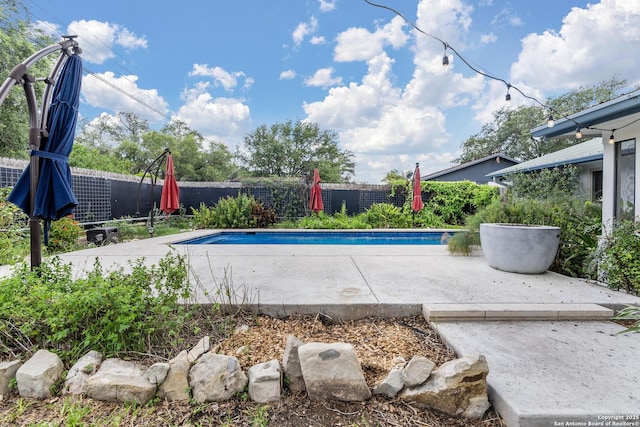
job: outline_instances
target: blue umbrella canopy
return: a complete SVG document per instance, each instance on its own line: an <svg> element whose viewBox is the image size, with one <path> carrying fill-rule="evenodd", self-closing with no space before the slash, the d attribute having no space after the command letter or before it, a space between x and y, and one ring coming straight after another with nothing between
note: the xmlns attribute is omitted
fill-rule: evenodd
<svg viewBox="0 0 640 427"><path fill-rule="evenodd" d="M68 162L68 158L72 150L78 115L79 98L82 78L82 61L78 55L71 55L64 64L53 90L52 101L48 111L48 117L47 126L48 136L42 140L40 150L32 150L31 155L40 157L40 167L33 211L31 213L30 198L30 165L26 168L7 199L21 208L26 214L41 218L45 221L45 245L48 241L48 231L51 222L69 215L78 204L77 200L71 188L71 172Z"/></svg>

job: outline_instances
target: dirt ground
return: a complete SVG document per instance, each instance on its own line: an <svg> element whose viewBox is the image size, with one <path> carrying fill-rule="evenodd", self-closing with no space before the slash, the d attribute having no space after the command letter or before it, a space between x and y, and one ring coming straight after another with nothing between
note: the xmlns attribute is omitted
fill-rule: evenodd
<svg viewBox="0 0 640 427"><path fill-rule="evenodd" d="M286 389L279 404L260 404L249 401L244 394L226 402L210 403L153 401L143 407L102 402L80 397L62 396L43 401L23 399L13 395L0 402L0 425L23 426L251 426L311 427L322 426L410 426L501 427L505 425L492 407L481 420L473 421L454 418L434 411L420 409L400 400L374 396L366 402L356 403L310 401L305 393L292 394ZM282 361L287 335L292 334L305 342L346 342L354 345L370 389L383 379L399 357L409 360L416 355L426 356L438 365L458 357L443 344L435 332L422 317L395 319L368 319L350 322L337 322L322 316L311 317L295 316L285 319L277 319L269 317L248 317L234 327L236 332L212 344L216 352L236 356L245 371L252 365L274 359Z"/></svg>

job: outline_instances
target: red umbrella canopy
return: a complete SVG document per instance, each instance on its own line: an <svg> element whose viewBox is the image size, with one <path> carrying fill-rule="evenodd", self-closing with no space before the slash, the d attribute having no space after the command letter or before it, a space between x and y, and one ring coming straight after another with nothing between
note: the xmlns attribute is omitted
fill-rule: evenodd
<svg viewBox="0 0 640 427"><path fill-rule="evenodd" d="M416 166L413 177L414 179L412 208L415 213L423 209L424 205L422 199L420 180L420 173L419 164L416 164Z"/></svg>
<svg viewBox="0 0 640 427"><path fill-rule="evenodd" d="M174 173L174 168L172 155L168 154L166 158L166 172L161 195L160 210L164 212L168 215L179 209L179 188Z"/></svg>
<svg viewBox="0 0 640 427"><path fill-rule="evenodd" d="M310 208L313 212L317 213L324 210L324 207L322 199L322 191L320 185L321 180L319 173L318 168L315 168L313 174L313 184L311 188L310 203Z"/></svg>

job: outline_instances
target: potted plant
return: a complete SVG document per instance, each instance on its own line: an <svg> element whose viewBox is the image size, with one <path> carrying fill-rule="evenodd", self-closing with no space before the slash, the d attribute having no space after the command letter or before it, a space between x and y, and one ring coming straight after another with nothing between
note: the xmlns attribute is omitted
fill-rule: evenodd
<svg viewBox="0 0 640 427"><path fill-rule="evenodd" d="M479 234L483 254L491 267L504 271L527 274L539 274L545 272L552 264L558 251L560 240L561 227L540 225L502 223L481 223Z"/></svg>
<svg viewBox="0 0 640 427"><path fill-rule="evenodd" d="M456 233L448 242L450 252L469 255L481 248L483 254L490 266L505 271L528 274L539 274L549 269L556 259L560 243L561 228L553 224L553 211L536 201L526 200L521 200L514 202L495 202L466 221L467 231L463 233Z"/></svg>

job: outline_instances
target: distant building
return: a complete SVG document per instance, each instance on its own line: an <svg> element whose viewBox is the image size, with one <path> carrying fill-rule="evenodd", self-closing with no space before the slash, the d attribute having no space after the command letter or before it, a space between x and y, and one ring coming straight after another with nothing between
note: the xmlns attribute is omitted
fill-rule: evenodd
<svg viewBox="0 0 640 427"><path fill-rule="evenodd" d="M599 201L602 197L603 175L603 149L602 138L598 137L540 157L511 166L488 174L488 178L499 183L503 181L509 174L523 172L528 172L570 165L574 165L580 169L580 180L583 193L581 195L594 201Z"/></svg>
<svg viewBox="0 0 640 427"><path fill-rule="evenodd" d="M636 147L640 134L640 89L556 121L554 126L541 125L531 130L533 137L556 138L573 137L578 129L584 136L601 137L603 142L602 210L604 228L610 226L615 219L636 218L640 217L640 151Z"/></svg>
<svg viewBox="0 0 640 427"><path fill-rule="evenodd" d="M503 154L494 154L483 158L462 164L437 172L421 176L421 181L470 181L479 184L486 184L492 181L487 175L498 170L518 164L518 161Z"/></svg>

